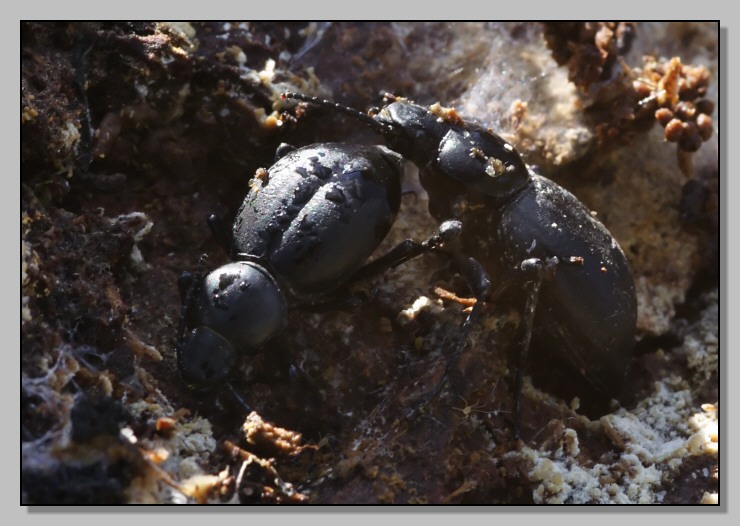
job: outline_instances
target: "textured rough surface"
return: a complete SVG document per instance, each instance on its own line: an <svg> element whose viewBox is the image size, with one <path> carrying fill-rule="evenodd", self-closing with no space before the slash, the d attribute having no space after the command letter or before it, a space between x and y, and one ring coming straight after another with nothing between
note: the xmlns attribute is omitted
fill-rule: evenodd
<svg viewBox="0 0 740 526"><path fill-rule="evenodd" d="M630 46L613 39L626 35L624 26L555 28L534 24L377 23L23 24L21 47L22 503L228 502L233 503L718 503L718 140L715 132L689 157L665 140L667 131L650 119L630 124L635 82L645 69L644 56L707 68L706 100L717 102L718 26L692 23L634 24ZM301 145L325 141L379 142L363 125L312 107L281 117L280 93L285 89L326 96L362 109L379 104L384 90L430 105L437 101L496 130L519 149L527 162L578 196L605 223L627 253L638 293L638 342L622 395L604 415L587 410L587 397L563 397L560 386L572 383L556 363L530 363L525 370L520 441L514 438L512 422L514 362L510 352L520 313L491 304L441 395L410 421L406 413L438 383L465 316L459 304L434 294L438 282L462 296L468 293L438 254L414 260L364 285L373 299L354 312L290 312L287 330L261 353L243 358L231 384L255 412L248 413L227 389L203 396L181 389L175 359L181 303L176 279L182 270L194 270L204 252L210 269L228 261L204 221L213 212L231 222L258 168L271 166L279 142ZM410 172L398 218L378 255L405 238L425 239L436 230L424 192ZM620 112L604 112L603 100L620 100ZM293 364L296 374L285 374L284 363ZM576 60L563 49L579 49Z"/></svg>

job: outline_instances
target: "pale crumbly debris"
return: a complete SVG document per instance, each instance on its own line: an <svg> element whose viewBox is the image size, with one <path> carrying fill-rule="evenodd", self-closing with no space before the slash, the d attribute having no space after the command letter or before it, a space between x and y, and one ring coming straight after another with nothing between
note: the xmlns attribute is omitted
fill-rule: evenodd
<svg viewBox="0 0 740 526"><path fill-rule="evenodd" d="M202 502L223 479L223 474L214 475L205 471L203 466L207 466L211 453L216 449L216 441L213 436L210 423L205 419L198 416L191 416L189 412L184 410L176 411L164 401L160 403L142 400L127 405L127 410L138 419L149 419L154 428L158 427L160 421L167 420L171 425L168 433L156 433L138 438L137 442L146 456L174 481L181 481L174 486L156 483L141 477L133 481L128 492L129 502L133 503L183 501L183 495Z"/></svg>
<svg viewBox="0 0 740 526"><path fill-rule="evenodd" d="M660 503L665 495L664 484L680 467L687 457L718 454L718 412L716 404L702 404L700 412L688 390L678 389L679 381L669 379L656 384L654 393L630 411L623 409L601 418L601 423L607 435L621 452L612 464L599 463L590 465L578 459L580 451L577 431L567 428L563 431L559 446L553 450L534 450L526 445L522 450L508 453L504 458L515 457L532 465L527 475L536 485L532 495L535 503ZM701 502L712 502L713 494L707 493Z"/></svg>
<svg viewBox="0 0 740 526"><path fill-rule="evenodd" d="M402 310L399 314L397 320L399 323L404 324L415 319L419 314L421 312L426 309L431 309L435 312L440 312L444 309L441 304L441 300L433 300L425 296L420 296L413 302L412 306L407 309Z"/></svg>
<svg viewBox="0 0 740 526"><path fill-rule="evenodd" d="M461 126L465 124L464 120L462 118L458 113L455 108L442 106L438 101L428 107L431 114L448 123Z"/></svg>
<svg viewBox="0 0 740 526"><path fill-rule="evenodd" d="M657 283L645 276L638 276L634 279L638 305L638 330L651 334L659 334L670 330L671 322L675 317L675 305L679 304L684 301L685 287L677 287L672 284ZM646 241L650 242L649 233L645 237Z"/></svg>
<svg viewBox="0 0 740 526"><path fill-rule="evenodd" d="M160 352L153 346L149 345L144 342L130 330L128 329L124 332L126 332L127 343L135 355L145 357L154 361L162 361L163 358Z"/></svg>
<svg viewBox="0 0 740 526"><path fill-rule="evenodd" d="M184 494L194 499L199 504L206 504L212 496L222 487L229 477L229 469L227 468L215 475L205 474L194 475L180 484L180 491Z"/></svg>
<svg viewBox="0 0 740 526"><path fill-rule="evenodd" d="M719 447L718 443L719 439L718 414L719 409L718 404L701 404L702 413L696 412L689 420L689 425L694 432L689 439L688 444L688 448L691 454L696 455L705 454L718 455L719 451Z"/></svg>
<svg viewBox="0 0 740 526"><path fill-rule="evenodd" d="M521 452L529 455L534 466L529 474L531 481L539 483L533 493L534 502L551 504L566 503L648 503L659 502L661 497L655 494L655 488L661 485L661 472L654 465L644 466L634 454L624 454L614 465L609 465L598 463L591 466L580 464L572 457L562 456L551 458L527 447Z"/></svg>
<svg viewBox="0 0 740 526"><path fill-rule="evenodd" d="M718 319L719 315L718 302L718 291L714 290L706 295L708 307L702 311L700 320L686 328L682 333L684 336L682 345L673 351L684 356L688 366L694 372L696 381L708 381L717 374L719 361Z"/></svg>
<svg viewBox="0 0 740 526"><path fill-rule="evenodd" d="M654 394L640 402L632 411L621 409L615 413L602 418L606 433L618 447L636 455L645 463L667 464L673 467L678 467L682 459L689 456L707 454L716 454L717 447L710 444L717 444L717 414L712 404L697 405L688 390L673 389L674 385L679 385L680 380L670 378L665 381L656 383Z"/></svg>
<svg viewBox="0 0 740 526"><path fill-rule="evenodd" d="M242 427L247 443L253 445L270 446L278 450L282 453L291 454L299 452L302 448L300 445L302 439L302 435L293 431L278 427L264 421L259 414L253 411L248 416Z"/></svg>
<svg viewBox="0 0 740 526"><path fill-rule="evenodd" d="M705 492L701 500L701 504L708 504L715 505L719 504L719 497L718 493L714 492L710 493L711 492Z"/></svg>

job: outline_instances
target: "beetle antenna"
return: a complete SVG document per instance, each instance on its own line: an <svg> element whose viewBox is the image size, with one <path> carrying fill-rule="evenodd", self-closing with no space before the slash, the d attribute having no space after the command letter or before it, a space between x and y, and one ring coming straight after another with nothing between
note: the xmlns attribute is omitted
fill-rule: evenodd
<svg viewBox="0 0 740 526"><path fill-rule="evenodd" d="M247 414L251 413L253 411L252 409L239 394L230 382L226 382L225 385L229 391L234 397L239 405L244 409Z"/></svg>
<svg viewBox="0 0 740 526"><path fill-rule="evenodd" d="M285 92L280 96L284 99L292 99L327 107L352 117L366 124L381 134L386 134L392 130L392 126L379 122L369 115L355 109L329 100L294 92Z"/></svg>

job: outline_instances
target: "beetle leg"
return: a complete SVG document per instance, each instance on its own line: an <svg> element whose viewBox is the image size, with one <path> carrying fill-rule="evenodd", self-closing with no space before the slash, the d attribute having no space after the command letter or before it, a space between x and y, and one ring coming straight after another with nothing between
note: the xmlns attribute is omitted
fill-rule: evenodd
<svg viewBox="0 0 740 526"><path fill-rule="evenodd" d="M471 328L479 321L485 300L494 301L515 286L524 287L526 295L523 318L517 343L517 369L514 390L514 437L519 438L521 399L524 364L528 355L532 333L534 319L540 288L544 280L551 277L560 261L557 257L544 260L533 258L523 261L508 273L504 277L493 292L491 292L491 282L483 266L474 259L456 254L453 258L453 263L473 291L476 301L471 311L463 323L460 338L455 349L448 359L442 378L432 392L425 400L418 404L407 414L407 418L414 418L420 409L431 402L441 392L448 380L449 373L457 364L466 345Z"/></svg>
<svg viewBox="0 0 740 526"><path fill-rule="evenodd" d="M374 298L375 292L369 293L365 291L355 291L348 287L343 287L326 297L319 302L315 303L308 303L296 305L305 310L312 312L343 311L354 311Z"/></svg>
<svg viewBox="0 0 740 526"><path fill-rule="evenodd" d="M335 310L354 310L360 305L372 299L373 294L368 298L362 298L362 293L351 292L351 285L371 278L383 273L425 253L441 249L458 238L462 230L461 222L454 220L442 222L435 234L426 240L420 243L411 239L404 240L382 256L360 268L345 284L328 299L319 303L305 306L305 308L316 311Z"/></svg>
<svg viewBox="0 0 740 526"><path fill-rule="evenodd" d="M489 277L482 265L474 258L458 255L453 256L453 263L463 277L473 292L476 300L475 304L463 323L461 329L461 334L455 349L448 360L444 377L441 383L445 382L449 370L456 365L463 350L466 345L470 330L480 319L484 304L490 293L491 289L491 282ZM437 389L442 389L440 384Z"/></svg>
<svg viewBox="0 0 740 526"><path fill-rule="evenodd" d="M178 289L181 297L181 301L184 306L188 292L193 285L195 278L194 273L187 271L183 271L178 278Z"/></svg>
<svg viewBox="0 0 740 526"><path fill-rule="evenodd" d="M182 307L179 323L179 330L178 334L181 339L184 337L185 329L188 319L194 311L196 301L197 293L202 281L205 271L208 258L206 254L202 254L200 258L196 271L193 273L185 271L181 273L178 279L178 287L181 295Z"/></svg>
<svg viewBox="0 0 740 526"><path fill-rule="evenodd" d="M229 391L237 402L242 408L246 414L250 414L253 411L251 407L235 389L231 383L232 382L226 382L225 384Z"/></svg>
<svg viewBox="0 0 740 526"><path fill-rule="evenodd" d="M474 294L476 300L474 305L462 325L459 338L453 352L449 357L442 377L431 393L421 402L416 404L414 408L407 413L407 418L413 419L421 408L432 402L442 390L448 381L449 373L457 364L466 345L471 328L479 322L484 304L490 293L491 287L490 278L482 265L476 259L457 254L453 254L453 263L468 284Z"/></svg>
<svg viewBox="0 0 740 526"><path fill-rule="evenodd" d="M463 227L459 221L451 220L442 223L435 234L422 243L409 239L402 241L387 253L361 268L357 272L347 283L350 284L379 275L406 262L427 252L441 249L446 244L459 237Z"/></svg>
<svg viewBox="0 0 740 526"><path fill-rule="evenodd" d="M313 311L340 310L353 310L370 300L374 294L369 298L362 298L363 294L351 291L351 286L361 281L366 280L381 274L427 252L441 249L444 244L457 237L461 231L461 224L456 221L449 221L442 224L434 235L422 243L409 239L403 241L394 247L387 253L362 267L337 291L319 303L305 305L301 307Z"/></svg>
<svg viewBox="0 0 740 526"><path fill-rule="evenodd" d="M491 296L493 302L513 286L522 286L526 292L526 296L521 325L517 343L517 359L514 389L514 427L515 439L520 437L521 395L523 383L524 367L528 355L539 293L543 281L550 278L554 275L557 265L562 262L556 257L544 260L537 258L528 259L523 261L504 276L501 282Z"/></svg>
<svg viewBox="0 0 740 526"><path fill-rule="evenodd" d="M524 367L529 351L537 302L541 285L544 278L544 273L538 272L534 279L526 282L525 287L527 293L523 315L523 319L518 341L517 362L514 390L514 428L515 438L519 439L520 431L521 403L521 397L523 382Z"/></svg>
<svg viewBox="0 0 740 526"><path fill-rule="evenodd" d="M231 255L232 243L232 237L220 218L215 214L210 214L207 219L207 222L213 236L219 244L223 247L227 254Z"/></svg>

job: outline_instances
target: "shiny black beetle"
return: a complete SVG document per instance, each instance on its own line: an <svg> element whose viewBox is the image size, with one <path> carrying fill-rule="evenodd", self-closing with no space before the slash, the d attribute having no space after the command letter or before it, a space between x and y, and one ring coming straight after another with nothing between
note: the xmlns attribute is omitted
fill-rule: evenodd
<svg viewBox="0 0 740 526"><path fill-rule="evenodd" d="M478 300L463 327L463 340L478 316L484 301L512 301L520 306L523 316L519 339L519 359L515 387L515 411L518 419L523 364L531 344L555 353L575 367L596 390L608 397L616 397L621 389L635 342L636 320L636 299L634 285L624 253L612 235L575 196L554 182L531 171L513 147L489 129L461 119L455 111L436 105L426 107L388 95L388 105L370 115L329 101L287 92L284 97L329 107L363 121L383 136L388 147L416 164L420 171L421 183L429 195L429 212L439 221L458 220L463 229L450 255ZM447 365L448 370L455 362L464 345L462 341ZM493 287L488 275L495 279Z"/></svg>
<svg viewBox="0 0 740 526"><path fill-rule="evenodd" d="M221 385L230 374L240 353L257 351L285 326L287 306L315 306L342 302L350 284L377 274L423 252L436 249L459 233L459 224L452 222L444 223L436 234L423 243L407 240L371 263L364 264L386 235L394 221L400 205L403 158L384 146L365 146L329 143L313 145L298 149L279 148L283 155L270 169L258 171L237 214L229 240L211 223L214 233L230 250L231 262L204 275L182 275L180 284L183 297L183 310L177 354L179 372L184 384L191 389L205 389Z"/></svg>

